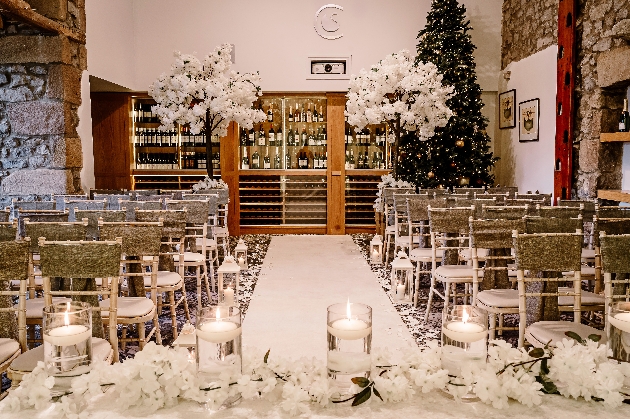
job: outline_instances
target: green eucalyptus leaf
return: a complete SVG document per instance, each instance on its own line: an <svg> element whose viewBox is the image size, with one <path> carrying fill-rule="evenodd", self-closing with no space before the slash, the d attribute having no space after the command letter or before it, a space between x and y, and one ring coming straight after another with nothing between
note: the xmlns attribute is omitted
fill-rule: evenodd
<svg viewBox="0 0 630 419"><path fill-rule="evenodd" d="M544 356L544 350L541 348L534 348L529 352L529 356L533 358L539 358Z"/></svg>
<svg viewBox="0 0 630 419"><path fill-rule="evenodd" d="M367 379L363 377L355 377L351 379L352 382L362 388L363 388L369 385L370 383L371 382Z"/></svg>
<svg viewBox="0 0 630 419"><path fill-rule="evenodd" d="M595 342L599 342L603 336L595 334L592 334L588 336L588 339Z"/></svg>
<svg viewBox="0 0 630 419"><path fill-rule="evenodd" d="M583 341L581 337L576 333L572 331L569 331L565 332L565 335L575 340L579 343L582 343Z"/></svg>
<svg viewBox="0 0 630 419"><path fill-rule="evenodd" d="M541 374L545 375L549 374L550 371L548 367L547 359L543 359L541 362Z"/></svg>
<svg viewBox="0 0 630 419"><path fill-rule="evenodd" d="M268 362L268 358L270 353L270 348L266 353L263 360L265 364Z"/></svg>
<svg viewBox="0 0 630 419"><path fill-rule="evenodd" d="M364 389L355 396L353 401L352 406L357 406L367 401L371 396L371 391L372 391L371 387L367 387Z"/></svg>
<svg viewBox="0 0 630 419"><path fill-rule="evenodd" d="M375 395L382 401L384 401L379 392L378 391L374 385L372 388Z"/></svg>
<svg viewBox="0 0 630 419"><path fill-rule="evenodd" d="M542 376L537 376L535 380L543 386L542 391L546 394L558 394L559 392L556 386L553 382L547 380Z"/></svg>

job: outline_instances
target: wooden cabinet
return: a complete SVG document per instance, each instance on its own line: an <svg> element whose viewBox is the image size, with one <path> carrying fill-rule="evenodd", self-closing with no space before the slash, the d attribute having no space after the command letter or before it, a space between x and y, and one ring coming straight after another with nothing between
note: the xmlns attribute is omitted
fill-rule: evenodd
<svg viewBox="0 0 630 419"><path fill-rule="evenodd" d="M207 175L203 164L212 165L214 174L219 175L230 187L230 197L228 225L231 234L289 233L338 234L375 231L373 206L380 177L388 172L389 152L386 139L387 131L384 125L372 126L358 134L345 121L345 93L265 93L256 105L268 115L268 119L249 130L241 129L232 122L225 138L212 138L213 156L205 156L205 135L194 136L184 127L177 127L171 132L158 132L159 123L150 110L152 99L143 94L93 94L94 145L97 188L136 189L187 189Z"/></svg>

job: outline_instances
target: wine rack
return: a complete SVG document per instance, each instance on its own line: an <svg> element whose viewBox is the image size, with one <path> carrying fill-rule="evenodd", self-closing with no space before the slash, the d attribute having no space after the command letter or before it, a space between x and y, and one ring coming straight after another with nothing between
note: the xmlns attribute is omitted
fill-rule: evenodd
<svg viewBox="0 0 630 419"><path fill-rule="evenodd" d="M381 170L388 169L390 165L389 158L389 154L388 139L394 134L388 133L387 124L369 125L362 130L358 131L346 121L344 138L346 155L345 158L345 170Z"/></svg>
<svg viewBox="0 0 630 419"><path fill-rule="evenodd" d="M375 225L374 210L373 206L378 188L377 185L381 180L380 176L376 175L347 175L345 186L345 218L346 226L371 226Z"/></svg>
<svg viewBox="0 0 630 419"><path fill-rule="evenodd" d="M240 216L240 225L245 226L318 225L326 225L327 213L327 191L325 175L241 175L239 182Z"/></svg>
<svg viewBox="0 0 630 419"><path fill-rule="evenodd" d="M175 125L174 130L164 131L159 130L160 123L158 118L151 110L151 106L156 104L153 99L146 97L132 97L132 124L131 155L132 169L132 188L137 189L187 189L205 177L208 172L207 168L211 167L214 174L220 174L219 138L214 135L211 139L211 147L212 153L208 156L206 146L206 132L192 134L187 126Z"/></svg>

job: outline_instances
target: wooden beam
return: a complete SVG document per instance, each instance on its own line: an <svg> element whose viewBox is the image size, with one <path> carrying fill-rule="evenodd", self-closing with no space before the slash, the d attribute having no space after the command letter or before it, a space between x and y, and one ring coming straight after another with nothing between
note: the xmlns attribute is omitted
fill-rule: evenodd
<svg viewBox="0 0 630 419"><path fill-rule="evenodd" d="M22 0L0 0L0 10L5 14L9 14L15 19L31 25L43 30L65 36L70 39L82 44L86 44L86 37L84 33L77 32L58 22L41 15L32 9L29 4Z"/></svg>
<svg viewBox="0 0 630 419"><path fill-rule="evenodd" d="M556 116L555 155L554 186L554 200L561 199L570 199L573 173L573 160L572 156L574 137L576 105L574 96L576 73L576 28L577 0L565 0L559 2L558 13L558 34L557 81Z"/></svg>

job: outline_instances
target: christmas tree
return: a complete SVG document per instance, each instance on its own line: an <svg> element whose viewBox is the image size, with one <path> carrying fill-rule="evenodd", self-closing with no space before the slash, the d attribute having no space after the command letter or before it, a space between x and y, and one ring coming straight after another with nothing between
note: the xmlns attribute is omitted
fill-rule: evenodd
<svg viewBox="0 0 630 419"><path fill-rule="evenodd" d="M466 9L455 0L433 0L431 10L428 14L426 27L419 32L418 37L416 64L430 62L434 63L443 77L443 83L455 87L454 95L446 102L454 114L445 127L436 129L435 135L426 141L421 141L411 132L401 138L398 172L400 178L415 184L421 188L464 186L478 187L493 184L495 178L491 172L496 159L489 150L490 137L486 134L487 120L482 114L481 88L476 80L475 65L473 54L475 47L470 37L471 26L465 15Z"/></svg>

